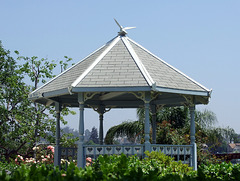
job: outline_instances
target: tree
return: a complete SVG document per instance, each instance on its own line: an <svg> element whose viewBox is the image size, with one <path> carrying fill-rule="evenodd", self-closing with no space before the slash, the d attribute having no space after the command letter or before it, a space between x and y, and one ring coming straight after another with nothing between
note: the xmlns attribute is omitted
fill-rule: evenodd
<svg viewBox="0 0 240 181"><path fill-rule="evenodd" d="M143 130L143 125L141 122L137 121L127 121L118 125L111 127L107 132L105 139L105 144L113 144L114 142L114 138L123 137L125 136L129 139L127 140L133 143L137 141L135 140L142 134Z"/></svg>
<svg viewBox="0 0 240 181"><path fill-rule="evenodd" d="M127 136L127 137L130 142L134 142L136 138L143 140L144 138L144 131L143 133L144 125L144 121L145 115L144 110L143 108L139 108L138 110L137 108L138 121L130 122L125 122L109 129L106 135L105 139L105 143L108 144L112 144L114 139L114 138ZM180 128L184 127L188 117L188 108L184 107L175 107L171 108L164 108L157 112L157 124L159 125L163 122L167 120L170 124L173 129ZM166 136L170 136L165 133L162 135L166 137L164 138L159 138L158 136L157 140L161 142L157 142L166 144L171 140L167 141L165 140L167 140ZM151 112L150 114L150 122L152 122L151 119L152 119ZM157 130L160 131L161 128ZM167 131L166 129L165 127L165 131ZM138 137L140 136L141 138Z"/></svg>
<svg viewBox="0 0 240 181"><path fill-rule="evenodd" d="M217 121L217 117L216 117L215 113L214 113L211 111L206 109L202 111L195 111L195 120L198 125L201 129L208 130L212 128L213 128Z"/></svg>
<svg viewBox="0 0 240 181"><path fill-rule="evenodd" d="M2 87L0 93L1 102L0 109L0 154L4 156L7 160L11 157L13 157L17 154L28 156L33 153L32 147L37 144L40 140L44 139L51 143L55 142L54 135L55 137L55 112L53 107L47 107L31 102L28 98L28 94L39 86L40 82L45 84L46 80L54 77L53 71L57 64L53 61L49 61L46 59L39 59L36 57L25 57L21 56L16 59L23 62L18 64L14 58L10 56L10 52L4 49L0 42L0 79ZM74 114L74 112L66 108L64 108L62 112L61 120L65 125L66 123L63 118L64 115L68 115L69 113ZM64 65L72 59L65 56L66 60L59 63ZM66 140L67 135L63 134L62 140ZM30 81L32 84L26 84L25 81ZM18 51L14 52L18 55Z"/></svg>
<svg viewBox="0 0 240 181"><path fill-rule="evenodd" d="M26 76L31 80L32 84L31 91L33 91L37 89L40 83L46 83L46 79L50 79L56 76L53 73L54 68L56 68L57 64L54 60L50 61L49 60L45 58L39 59L35 56L31 57L18 56L18 60L22 61L23 63L19 65L19 70L20 74L22 74ZM33 104L33 105L35 113L34 121L35 119L35 142L37 143L40 139L40 137L46 137L45 132L47 131L41 131L42 124L46 124L46 120L48 125L52 125L50 127L54 129L55 129L53 125L55 125L55 114L54 107L44 106L40 104L34 103ZM66 116L70 113L75 115L75 112L70 111L67 107L63 108L61 112L62 116ZM64 71L67 67L67 62L71 61L72 59L65 56L66 61L60 61L59 63L64 69ZM53 142L54 142L54 137L49 137L47 138ZM61 116L61 120L63 124L67 123ZM62 139L66 139L63 134ZM46 130L52 132L55 130ZM19 54L18 52L15 53Z"/></svg>
<svg viewBox="0 0 240 181"><path fill-rule="evenodd" d="M23 76L17 71L18 67L15 60L10 56L10 52L4 49L1 43L0 44L0 80L2 87L0 94L0 99L1 103L0 108L0 144L1 154L5 155L6 159L8 159L10 155L15 154L22 149L26 150L26 143L30 141L28 135L32 135L32 130L28 128L31 126L31 120L29 120L30 116L33 111L32 107L28 106L32 103L28 99L28 94L30 90L30 87L26 85L23 81Z"/></svg>
<svg viewBox="0 0 240 181"><path fill-rule="evenodd" d="M87 128L85 131L84 141L85 143L89 141L89 140L91 133Z"/></svg>
<svg viewBox="0 0 240 181"><path fill-rule="evenodd" d="M222 153L227 151L227 143L225 141L223 134L223 129L221 128L213 128L208 131L208 135L207 144L211 153Z"/></svg>
<svg viewBox="0 0 240 181"><path fill-rule="evenodd" d="M236 143L240 142L238 135L233 128L231 128L228 126L224 128L219 127L210 129L208 134L209 134L207 143L209 146L211 152L215 154L216 153L224 153L228 152L228 147L229 143L233 143L232 142Z"/></svg>
<svg viewBox="0 0 240 181"><path fill-rule="evenodd" d="M156 140L158 144L190 144L190 127L189 108L181 106L183 107L180 107L163 108L157 112L157 136ZM125 122L109 129L106 135L105 140L105 144L112 144L114 139L120 136L122 137L126 136L130 141L137 137L135 136L140 134L142 141L144 138L144 134L143 130L144 124L144 109L137 109L137 114L140 121L129 122ZM216 115L212 112L208 110L201 111L195 111L196 131L196 141L199 145L208 143L207 140L209 133L210 129L212 128L216 121ZM151 121L151 112L150 114L150 123Z"/></svg>
<svg viewBox="0 0 240 181"><path fill-rule="evenodd" d="M75 147L79 138L79 136L78 138L79 134L78 131L75 130L67 126L61 129L61 145L64 145L64 147Z"/></svg>
<svg viewBox="0 0 240 181"><path fill-rule="evenodd" d="M182 107L168 107L164 108L157 112L157 122L162 123L164 121L169 121L171 125L175 128L181 128L185 126L188 116L189 112L188 108L184 106L180 106Z"/></svg>
<svg viewBox="0 0 240 181"><path fill-rule="evenodd" d="M97 128L93 127L91 132L89 140L87 144L90 144L88 143L93 142L94 144L98 144L99 142L98 133Z"/></svg>

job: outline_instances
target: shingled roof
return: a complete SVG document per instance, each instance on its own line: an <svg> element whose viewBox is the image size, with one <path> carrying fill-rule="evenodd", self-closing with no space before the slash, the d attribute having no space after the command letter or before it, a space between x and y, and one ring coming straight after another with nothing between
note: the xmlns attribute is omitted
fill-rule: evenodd
<svg viewBox="0 0 240 181"><path fill-rule="evenodd" d="M114 38L88 56L54 78L30 94L29 99L36 100L42 97L48 98L63 95L70 95L79 92L100 92L123 91L153 91L171 93L209 97L210 95L210 90L198 83L147 50L124 34L120 34Z"/></svg>

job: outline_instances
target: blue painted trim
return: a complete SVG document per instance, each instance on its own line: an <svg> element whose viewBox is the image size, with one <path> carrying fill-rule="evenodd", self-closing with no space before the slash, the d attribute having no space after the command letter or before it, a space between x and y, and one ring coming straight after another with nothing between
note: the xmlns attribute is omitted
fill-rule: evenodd
<svg viewBox="0 0 240 181"><path fill-rule="evenodd" d="M182 94L190 95L203 96L209 97L210 96L210 92L206 91L202 91L186 90L176 89L166 88L160 87L156 87L156 89L154 90L161 92L171 93Z"/></svg>
<svg viewBox="0 0 240 181"><path fill-rule="evenodd" d="M170 147L172 146L177 147L194 147L190 144L191 145L177 145L163 144L151 144L152 147L155 146Z"/></svg>
<svg viewBox="0 0 240 181"><path fill-rule="evenodd" d="M150 86L148 87L81 87L73 87L72 90L73 93L84 92L120 92L139 91L151 91L152 89ZM210 96L210 92L199 91L189 90L171 89L172 88L155 87L157 88L152 91L164 92L169 93L184 94L189 95L204 96L208 97ZM43 93L42 96L46 98L69 94L69 92L68 88L64 88L59 90L51 91ZM35 100L41 97L39 93L38 96L37 96L33 94L30 94L28 99Z"/></svg>
<svg viewBox="0 0 240 181"><path fill-rule="evenodd" d="M142 147L145 145L143 144L128 144L126 145L122 144L124 145L120 144L114 144L112 145L83 145L84 149L86 147L123 147L121 146L128 147L132 147L137 146Z"/></svg>

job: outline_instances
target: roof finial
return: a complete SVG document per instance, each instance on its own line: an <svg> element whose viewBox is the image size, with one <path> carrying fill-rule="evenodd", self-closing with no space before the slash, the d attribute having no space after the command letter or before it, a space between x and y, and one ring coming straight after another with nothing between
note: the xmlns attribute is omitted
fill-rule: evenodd
<svg viewBox="0 0 240 181"><path fill-rule="evenodd" d="M137 27L127 27L123 28L117 21L118 20L114 19L116 23L120 28L120 32L119 30L118 35L123 36L124 36L128 33L127 32L126 30L135 28Z"/></svg>

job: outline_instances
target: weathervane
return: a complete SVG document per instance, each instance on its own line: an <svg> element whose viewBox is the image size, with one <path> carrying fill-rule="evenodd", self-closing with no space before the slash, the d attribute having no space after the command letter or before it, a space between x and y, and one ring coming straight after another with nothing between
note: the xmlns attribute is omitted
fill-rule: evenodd
<svg viewBox="0 0 240 181"><path fill-rule="evenodd" d="M114 19L116 23L120 28L120 31L117 33L121 36L125 36L127 33L126 29L127 30L132 29L137 27L127 27L123 28L117 21L118 20Z"/></svg>

